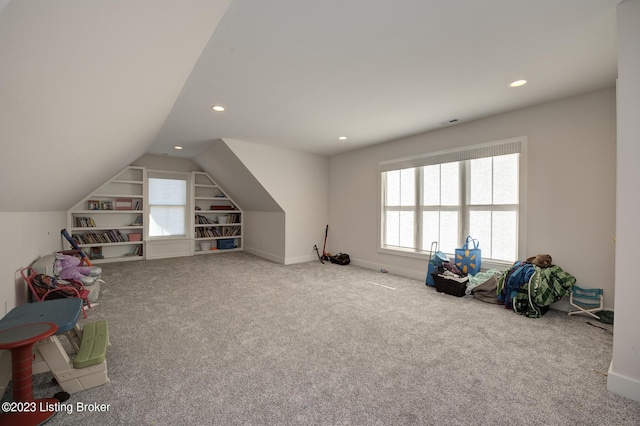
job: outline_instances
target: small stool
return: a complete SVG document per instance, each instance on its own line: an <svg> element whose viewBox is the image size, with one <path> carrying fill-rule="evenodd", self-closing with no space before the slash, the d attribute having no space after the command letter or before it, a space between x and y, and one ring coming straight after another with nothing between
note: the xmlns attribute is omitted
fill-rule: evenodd
<svg viewBox="0 0 640 426"><path fill-rule="evenodd" d="M55 323L32 323L18 326L0 331L0 349L7 349L11 351L12 361L13 389L13 398L15 402L22 402L31 403L14 407L23 409L16 411L4 412L0 414L0 424L9 424L25 426L38 425L48 421L57 411L47 411L46 408L61 401L55 398L45 398L34 400L33 395L32 362L32 346L36 342L54 334L59 329Z"/></svg>

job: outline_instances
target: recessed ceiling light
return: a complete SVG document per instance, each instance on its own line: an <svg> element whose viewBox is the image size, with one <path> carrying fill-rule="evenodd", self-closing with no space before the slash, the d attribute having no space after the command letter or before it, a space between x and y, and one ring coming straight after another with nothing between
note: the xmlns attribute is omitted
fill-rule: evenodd
<svg viewBox="0 0 640 426"><path fill-rule="evenodd" d="M527 80L521 79L522 80L517 80L512 82L509 86L512 87L518 87L526 84L527 82Z"/></svg>
<svg viewBox="0 0 640 426"><path fill-rule="evenodd" d="M174 149L178 150L182 150L184 148L181 146L174 146Z"/></svg>
<svg viewBox="0 0 640 426"><path fill-rule="evenodd" d="M217 105L214 106L213 105L211 109L217 112L221 112L225 110L225 108L221 106Z"/></svg>
<svg viewBox="0 0 640 426"><path fill-rule="evenodd" d="M337 138L340 140L345 140L348 138L345 136L341 136Z"/></svg>

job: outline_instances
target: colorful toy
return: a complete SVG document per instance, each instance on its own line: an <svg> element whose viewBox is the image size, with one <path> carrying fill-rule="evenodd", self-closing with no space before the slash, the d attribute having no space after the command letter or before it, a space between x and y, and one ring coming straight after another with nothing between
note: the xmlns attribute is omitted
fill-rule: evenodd
<svg viewBox="0 0 640 426"><path fill-rule="evenodd" d="M101 268L92 266L81 266L82 260L75 256L58 253L54 264L54 272L57 277L64 280L74 280L82 282L85 285L91 285L96 281L102 272Z"/></svg>

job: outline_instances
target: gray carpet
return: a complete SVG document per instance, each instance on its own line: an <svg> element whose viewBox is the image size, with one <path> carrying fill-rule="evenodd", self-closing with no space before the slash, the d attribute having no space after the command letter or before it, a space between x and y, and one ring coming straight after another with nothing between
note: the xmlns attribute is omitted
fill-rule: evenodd
<svg viewBox="0 0 640 426"><path fill-rule="evenodd" d="M111 344L107 357L110 383L71 396L72 413L59 412L48 425L177 425L292 425L388 425L409 424L432 425L640 425L640 404L606 391L606 375L612 356L612 327L583 316L567 316L565 312L551 311L539 319L529 319L497 305L441 294L417 281L356 267L313 263L282 266L240 251L204 256L102 265L104 280L98 306L90 310L88 321L108 319ZM48 396L59 390L48 373L36 376L35 395ZM109 404L109 412L76 412L77 402Z"/></svg>

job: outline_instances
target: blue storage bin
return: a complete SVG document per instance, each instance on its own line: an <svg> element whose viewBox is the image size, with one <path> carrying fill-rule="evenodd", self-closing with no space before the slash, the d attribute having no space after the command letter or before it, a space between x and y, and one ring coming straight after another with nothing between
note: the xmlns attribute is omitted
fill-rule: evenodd
<svg viewBox="0 0 640 426"><path fill-rule="evenodd" d="M220 249L231 249L235 248L235 244L234 239L219 239L221 240L217 240L217 248Z"/></svg>

